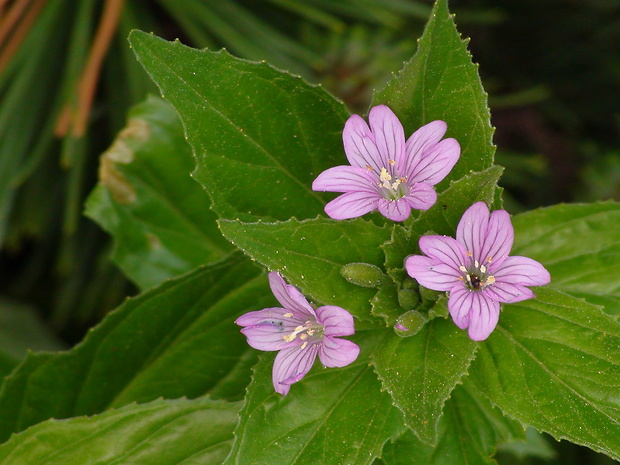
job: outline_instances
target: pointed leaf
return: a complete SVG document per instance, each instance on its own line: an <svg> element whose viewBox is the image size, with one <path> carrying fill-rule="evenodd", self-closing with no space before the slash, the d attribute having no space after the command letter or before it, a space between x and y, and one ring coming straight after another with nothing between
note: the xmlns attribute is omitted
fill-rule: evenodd
<svg viewBox="0 0 620 465"><path fill-rule="evenodd" d="M341 135L348 114L344 106L321 88L307 84L299 78L278 70L264 63L254 63L232 57L226 51L212 52L188 48L177 42L168 42L136 30L129 38L138 59L158 86L165 97L179 112L198 162L195 178L206 188L213 200L213 207L220 217L255 222L258 218L284 220L291 217L308 218L321 214L328 195L311 191L312 180L322 171L341 162L344 158Z"/></svg>
<svg viewBox="0 0 620 465"><path fill-rule="evenodd" d="M137 405L133 404L95 416L73 418L69 420L49 420L32 427L0 446L0 465L31 465L36 464L61 465L108 464L114 463L160 465L220 464L228 453L232 442L232 432L237 420L238 404L216 401L204 397L196 400L158 400L147 404Z"/></svg>
<svg viewBox="0 0 620 465"><path fill-rule="evenodd" d="M269 270L278 271L307 295L321 303L341 306L360 318L368 318L370 311L370 300L376 291L372 289L357 286L347 281L341 274L341 269L344 265L362 262L381 267L384 259L382 251L379 246L389 238L390 228L380 227L362 219L350 221L340 221L318 218L313 220L298 221L294 219L283 223L244 223L232 221L220 221L221 232L234 244L254 259L265 265Z"/></svg>
<svg viewBox="0 0 620 465"><path fill-rule="evenodd" d="M131 110L127 125L112 145L101 157L100 184L88 199L86 212L115 238L113 259L129 277L143 289L150 288L166 279L177 276L200 265L215 261L230 252L231 247L221 236L215 222L216 216L209 208L211 202L206 192L190 175L195 164L190 147L184 139L181 123L174 109L158 98L151 97Z"/></svg>
<svg viewBox="0 0 620 465"><path fill-rule="evenodd" d="M240 314L276 304L266 280L258 268L247 259L235 255L231 259L166 282L153 290L128 301L90 332L83 342L70 351L53 354L32 354L6 379L0 394L0 438L5 439L12 433L49 418L66 418L81 415L89 415L133 402L144 402L159 398L197 397L206 393L232 400L241 398L250 375L250 368L256 357L255 351L249 349L243 336L233 322Z"/></svg>
<svg viewBox="0 0 620 465"><path fill-rule="evenodd" d="M549 288L537 288L537 299L504 306L498 328L480 348L470 370L471 381L507 414L536 429L550 433L557 439L566 439L604 453L615 459L620 459L620 413L618 393L620 389L620 324L597 307L583 301Z"/></svg>

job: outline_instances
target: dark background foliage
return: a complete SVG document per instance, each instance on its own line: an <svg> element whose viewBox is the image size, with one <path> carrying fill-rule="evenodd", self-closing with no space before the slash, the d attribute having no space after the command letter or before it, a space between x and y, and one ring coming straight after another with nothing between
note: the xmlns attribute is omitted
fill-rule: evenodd
<svg viewBox="0 0 620 465"><path fill-rule="evenodd" d="M412 55L431 8L430 0L244 0L213 2L206 0L114 0L86 2L79 0L0 0L0 259L0 366L5 373L23 357L25 349L56 349L72 345L109 310L137 291L108 259L109 239L95 224L81 215L84 200L96 182L99 157L123 126L128 108L156 89L135 61L125 38L131 29L138 28L197 47L227 48L232 54L254 60L264 60L321 84L344 101L352 112L365 113L374 89L379 89ZM505 190L505 206L512 213L560 202L588 201L620 197L620 153L618 121L620 102L620 4L614 0L452 0L450 5L463 36L471 38L470 49L489 95L498 148L497 162L507 168L501 183ZM580 447L559 443L555 464L608 463L607 459ZM544 463L543 459L523 458L513 451L500 454L500 463ZM100 66L94 58L102 50Z"/></svg>

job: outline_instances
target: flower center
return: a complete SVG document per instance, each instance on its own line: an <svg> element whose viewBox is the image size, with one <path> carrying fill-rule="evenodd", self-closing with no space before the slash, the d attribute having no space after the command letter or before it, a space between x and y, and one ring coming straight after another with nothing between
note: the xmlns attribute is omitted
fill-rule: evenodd
<svg viewBox="0 0 620 465"><path fill-rule="evenodd" d="M476 260L470 260L468 268L462 265L458 268L465 274L458 278L463 281L468 289L476 291L482 290L495 282L495 277L489 274L489 272L485 264L481 264ZM467 254L471 259L474 255L469 250ZM489 265L492 261L492 257L488 257L487 262Z"/></svg>
<svg viewBox="0 0 620 465"><path fill-rule="evenodd" d="M308 320L302 325L297 325L291 333L283 335L282 338L287 342L291 342L298 338L302 341L302 348L304 348L308 343L323 339L324 335L324 326L315 321ZM292 317L293 313L286 313L284 317Z"/></svg>
<svg viewBox="0 0 620 465"><path fill-rule="evenodd" d="M383 198L393 200L399 199L405 196L409 191L409 187L406 182L407 181L406 177L397 176L399 175L394 172L395 161L391 159L388 162L391 168L382 167L379 174L379 181L378 185L379 191Z"/></svg>

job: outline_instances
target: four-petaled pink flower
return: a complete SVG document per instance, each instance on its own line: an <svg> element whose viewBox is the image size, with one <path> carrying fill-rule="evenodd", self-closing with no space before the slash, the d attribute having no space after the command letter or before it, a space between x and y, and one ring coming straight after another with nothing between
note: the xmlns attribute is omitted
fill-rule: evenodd
<svg viewBox="0 0 620 465"><path fill-rule="evenodd" d="M340 220L357 217L378 209L381 214L394 221L402 221L408 218L412 209L427 210L436 202L437 196L433 186L442 180L451 170L460 156L460 146L454 138L442 139L447 129L447 124L439 120L428 123L413 133L405 143L404 128L391 109L383 104L372 108L369 114L370 128L360 115L352 115L346 123L343 132L344 151L351 166L337 166L324 171L313 182L312 189L316 191L340 192L344 194L326 204L325 211L331 218Z"/></svg>
<svg viewBox="0 0 620 465"><path fill-rule="evenodd" d="M550 283L550 274L540 263L525 256L508 256L513 244L514 233L509 214L504 210L497 210L490 214L485 202L477 202L464 213L457 227L456 239L439 235L421 237L419 243L420 249L426 256L417 255L409 256L405 262L406 271L424 287L439 291L450 291L448 307L455 324L462 329L469 328L468 333L470 338L478 341L486 339L498 324L501 303L513 303L536 297L528 287Z"/></svg>
<svg viewBox="0 0 620 465"><path fill-rule="evenodd" d="M244 327L241 331L247 338L249 345L257 349L267 351L280 351L275 358L272 376L274 388L279 394L286 395L289 391L290 385L302 379L311 368L318 353L320 361L327 367L343 367L355 361L359 353L359 347L352 342L338 337L354 334L354 323L350 313L338 306L324 306L314 309L300 292L293 286L286 283L279 273L273 272L268 274L272 292L283 307L269 308L248 313L236 319L236 324Z"/></svg>

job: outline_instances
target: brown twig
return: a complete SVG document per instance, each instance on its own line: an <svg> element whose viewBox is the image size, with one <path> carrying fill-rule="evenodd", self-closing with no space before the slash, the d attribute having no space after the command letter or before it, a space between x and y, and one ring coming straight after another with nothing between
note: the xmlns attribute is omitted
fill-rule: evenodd
<svg viewBox="0 0 620 465"><path fill-rule="evenodd" d="M12 35L6 43L5 46L0 49L0 74L2 73L17 50L27 35L35 21L39 13L45 4L47 0L35 0L35 2L23 18Z"/></svg>
<svg viewBox="0 0 620 465"><path fill-rule="evenodd" d="M13 3L6 15L2 21L0 21L0 48L4 41L11 31L19 21L23 14L26 9L32 0L18 0L14 3Z"/></svg>

